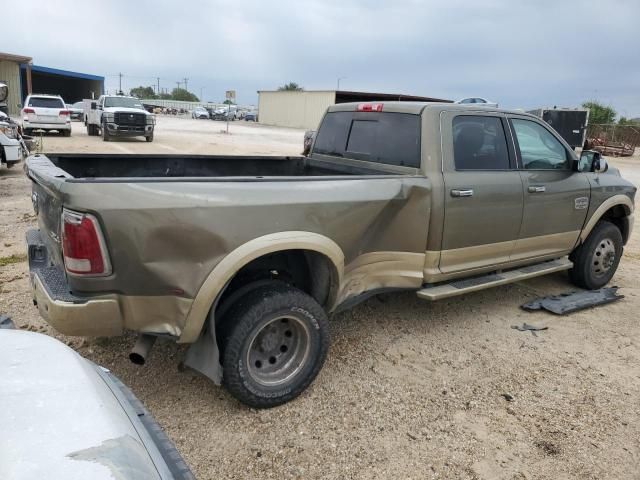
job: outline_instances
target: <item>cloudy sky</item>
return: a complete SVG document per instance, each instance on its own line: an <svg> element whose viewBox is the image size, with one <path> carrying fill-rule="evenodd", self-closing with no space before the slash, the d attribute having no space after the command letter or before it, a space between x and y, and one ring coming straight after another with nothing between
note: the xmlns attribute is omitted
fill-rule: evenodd
<svg viewBox="0 0 640 480"><path fill-rule="evenodd" d="M615 108L621 116L640 117L640 0L583 1L579 0L446 0L442 1L416 0L281 0L138 1L112 0L99 2L64 0L49 2L22 0L11 2L10 12L4 9L0 51L31 56L35 64L106 76L106 89L114 90L118 84L117 72L124 73L123 88L155 84L159 75L161 87L171 89L185 76L190 90L206 100L221 101L227 89L236 89L239 103L256 103L258 90L273 89L292 80L309 89L334 89L339 77L341 89L412 94L455 99L467 96L484 96L506 107L575 106L588 99L596 99Z"/></svg>

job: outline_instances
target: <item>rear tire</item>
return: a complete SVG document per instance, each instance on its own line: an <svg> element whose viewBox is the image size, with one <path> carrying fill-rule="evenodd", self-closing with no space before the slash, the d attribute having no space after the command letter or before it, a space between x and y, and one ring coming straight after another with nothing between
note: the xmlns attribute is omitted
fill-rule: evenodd
<svg viewBox="0 0 640 480"><path fill-rule="evenodd" d="M310 296L296 288L274 282L273 284L256 288L240 298L225 317L220 328L223 366L223 384L232 395L244 404L256 408L271 408L285 403L301 394L313 381L323 365L329 346L328 320L322 307Z"/></svg>
<svg viewBox="0 0 640 480"><path fill-rule="evenodd" d="M569 278L575 285L581 288L593 290L601 288L609 282L617 270L623 251L623 240L620 230L613 224L607 221L600 221L595 226L583 244L573 251L570 257L575 266L569 272Z"/></svg>
<svg viewBox="0 0 640 480"><path fill-rule="evenodd" d="M70 129L68 130L63 131L63 136L66 137L71 137L71 131Z"/></svg>

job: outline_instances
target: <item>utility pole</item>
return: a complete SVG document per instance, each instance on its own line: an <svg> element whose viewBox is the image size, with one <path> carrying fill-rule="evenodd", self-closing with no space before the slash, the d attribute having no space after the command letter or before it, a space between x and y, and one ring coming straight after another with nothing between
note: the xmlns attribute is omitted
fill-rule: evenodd
<svg viewBox="0 0 640 480"><path fill-rule="evenodd" d="M185 87L185 90L189 91L188 90L188 78L183 78Z"/></svg>
<svg viewBox="0 0 640 480"><path fill-rule="evenodd" d="M122 94L122 79L123 75L121 72L117 75L119 75L119 94Z"/></svg>
<svg viewBox="0 0 640 480"><path fill-rule="evenodd" d="M347 77L339 77L337 80L337 89L335 90L339 90L340 88L340 81L344 79L347 79Z"/></svg>
<svg viewBox="0 0 640 480"><path fill-rule="evenodd" d="M179 81L174 82L177 84L177 88L180 89L181 82Z"/></svg>
<svg viewBox="0 0 640 480"><path fill-rule="evenodd" d="M157 77L157 92L159 96L160 93L160 77Z"/></svg>

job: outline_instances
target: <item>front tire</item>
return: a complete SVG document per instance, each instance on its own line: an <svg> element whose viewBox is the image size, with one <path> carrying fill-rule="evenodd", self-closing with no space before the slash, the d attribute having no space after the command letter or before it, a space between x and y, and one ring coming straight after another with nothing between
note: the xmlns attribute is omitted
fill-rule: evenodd
<svg viewBox="0 0 640 480"><path fill-rule="evenodd" d="M150 135L146 136L145 137L146 142L152 142L154 138L154 134L152 132Z"/></svg>
<svg viewBox="0 0 640 480"><path fill-rule="evenodd" d="M578 247L570 256L575 266L569 272L570 281L580 288L592 290L601 288L609 282L617 270L623 251L623 240L620 230L613 224L607 221L600 221L595 226L583 244Z"/></svg>
<svg viewBox="0 0 640 480"><path fill-rule="evenodd" d="M106 123L102 125L102 135L103 141L107 142L110 140L110 136L108 131Z"/></svg>
<svg viewBox="0 0 640 480"><path fill-rule="evenodd" d="M329 346L328 320L322 307L311 297L298 289L282 284L274 284L256 288L240 298L225 317L221 329L223 369L223 383L229 392L242 403L255 408L271 408L287 402L301 394L313 381L323 365Z"/></svg>

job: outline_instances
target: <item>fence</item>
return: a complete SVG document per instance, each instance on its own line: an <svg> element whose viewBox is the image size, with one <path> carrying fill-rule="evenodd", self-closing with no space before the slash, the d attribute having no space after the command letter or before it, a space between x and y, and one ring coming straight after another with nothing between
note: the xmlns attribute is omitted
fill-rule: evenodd
<svg viewBox="0 0 640 480"><path fill-rule="evenodd" d="M640 126L636 125L599 124L590 124L587 128L587 139L598 138L603 140L608 144L628 144L632 149L640 145Z"/></svg>

